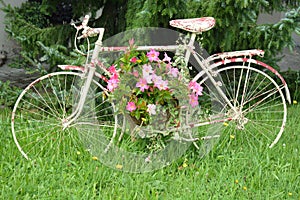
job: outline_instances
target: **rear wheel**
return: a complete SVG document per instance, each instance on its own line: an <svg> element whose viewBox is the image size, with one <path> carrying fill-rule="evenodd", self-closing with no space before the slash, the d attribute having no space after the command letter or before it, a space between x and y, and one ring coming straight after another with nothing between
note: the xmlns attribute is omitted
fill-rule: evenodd
<svg viewBox="0 0 300 200"><path fill-rule="evenodd" d="M235 65L217 69L214 75L218 84L232 105L234 107L230 107L223 97L216 91L215 87L209 86L205 84L208 80L208 76L198 82L206 86L212 101L215 101L219 109L212 111L210 115L213 118L218 119L230 119L230 121L224 122L222 125L225 131L225 134L219 136L225 137L230 140L230 143L240 143L254 147L273 147L279 140L283 132L286 121L287 113L286 103L283 92L284 84L278 85L270 75L265 72L253 67L241 65ZM223 142L228 140L222 140Z"/></svg>

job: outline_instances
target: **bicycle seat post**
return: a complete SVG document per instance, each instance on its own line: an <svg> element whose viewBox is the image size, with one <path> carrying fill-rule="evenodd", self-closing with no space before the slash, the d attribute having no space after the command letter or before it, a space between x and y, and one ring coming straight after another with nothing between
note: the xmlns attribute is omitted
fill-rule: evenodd
<svg viewBox="0 0 300 200"><path fill-rule="evenodd" d="M197 35L196 33L192 33L191 36L189 43L187 46L188 50L186 51L185 58L185 64L187 67L189 59L192 51L194 47L194 43Z"/></svg>

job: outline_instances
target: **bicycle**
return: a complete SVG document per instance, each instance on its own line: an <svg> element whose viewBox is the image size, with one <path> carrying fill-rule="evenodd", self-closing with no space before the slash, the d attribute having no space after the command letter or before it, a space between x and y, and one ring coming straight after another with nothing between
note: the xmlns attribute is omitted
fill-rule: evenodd
<svg viewBox="0 0 300 200"><path fill-rule="evenodd" d="M199 83L204 88L203 95L199 100L201 105L208 101L207 105L190 109L185 108L188 101L182 100L181 107L181 124L168 130L158 130L154 127L148 128L132 124L127 115L116 113L118 102L111 100L109 91L105 85L108 81L109 73L104 65L105 60L99 62L99 55L103 52L122 52L127 50L128 46L103 46L104 28L91 28L86 25L90 17L86 16L80 26L73 25L77 31L74 38L80 39L98 36L94 50L90 52L88 42L87 60L85 66L58 65L62 71L48 74L37 79L27 86L18 98L13 109L11 120L13 139L22 155L27 159L33 158L37 156L52 156L54 152L60 155L68 154L71 146L81 149L80 144L85 143L85 149L98 156L102 162L110 166L118 166L128 171L152 170L168 164L183 154L192 143L202 155L206 155L220 138L231 138L236 137L236 141L255 146L273 147L279 140L284 130L287 116L287 110L286 101L291 102L289 90L283 77L272 67L260 61L253 59L254 56L263 56L264 51L256 49L215 54L204 58L195 50L197 36L214 27L215 19L211 17L171 20L170 25L188 32L190 36L189 41L183 45L169 45L137 46L138 51L154 50L175 52L180 48L184 49L184 61L187 67L189 62L193 62L197 69L192 81ZM132 147L132 151L128 152L128 143L121 142L121 139L132 141L131 133L135 131L140 133L165 131L174 132L172 140L161 153L144 153L140 155L134 152L139 147ZM83 30L81 36L77 37L80 30ZM97 72L95 68L100 68L101 72ZM229 134L223 133L226 128ZM75 46L77 50L77 44L75 39ZM92 54L91 59L88 54ZM131 167L126 168L126 164Z"/></svg>

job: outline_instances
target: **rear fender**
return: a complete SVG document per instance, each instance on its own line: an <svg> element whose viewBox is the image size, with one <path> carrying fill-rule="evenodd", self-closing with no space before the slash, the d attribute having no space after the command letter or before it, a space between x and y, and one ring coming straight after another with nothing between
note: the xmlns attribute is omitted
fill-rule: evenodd
<svg viewBox="0 0 300 200"><path fill-rule="evenodd" d="M289 90L287 84L285 80L279 73L279 72L272 67L262 62L251 58L234 57L232 58L226 58L221 60L214 63L210 66L210 69L212 69L222 66L220 65L225 65L231 63L239 63L237 62L246 63L252 63L263 67L270 71L278 77L282 83L285 89L286 95L286 99L291 105L291 98Z"/></svg>

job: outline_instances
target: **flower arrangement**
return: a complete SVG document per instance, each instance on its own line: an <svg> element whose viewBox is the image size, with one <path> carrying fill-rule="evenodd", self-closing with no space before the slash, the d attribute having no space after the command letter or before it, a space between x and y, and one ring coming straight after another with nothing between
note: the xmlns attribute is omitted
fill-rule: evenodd
<svg viewBox="0 0 300 200"><path fill-rule="evenodd" d="M189 106L194 107L198 105L198 99L199 95L202 95L202 87L197 83L189 80L186 76L183 69L175 62L173 62L166 52L159 52L152 49L147 52L137 51L133 44L133 40L131 40L129 47L122 57L117 60L114 64L110 66L108 70L111 75L108 81L107 88L112 94L113 99L118 102L118 111L130 116L137 126L146 126L150 124L159 125L161 130L165 129L166 125L174 127L180 126L180 119L179 121L180 110L182 106ZM185 101L186 98L189 105L183 105Z"/></svg>

